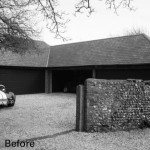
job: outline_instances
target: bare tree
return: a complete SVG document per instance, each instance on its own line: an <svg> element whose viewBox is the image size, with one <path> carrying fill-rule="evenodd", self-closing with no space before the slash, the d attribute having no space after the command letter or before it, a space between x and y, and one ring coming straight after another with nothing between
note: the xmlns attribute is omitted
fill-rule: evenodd
<svg viewBox="0 0 150 150"><path fill-rule="evenodd" d="M148 35L147 31L143 30L145 29L139 28L132 28L132 29L126 32L125 35L137 35L147 33Z"/></svg>
<svg viewBox="0 0 150 150"><path fill-rule="evenodd" d="M61 35L65 32L66 23L70 20L64 18L66 14L65 12L60 10L58 6L59 2L58 0L6 0L0 0L0 48L4 47L18 47L13 49L14 51L17 50L16 53L19 50L19 43L27 42L23 45L26 45L31 44L31 37L33 37L33 35L38 34L37 30L33 27L36 27L32 24L35 17L38 13L42 14L47 23L47 28L52 32L55 34L55 38L60 38L65 41L65 37ZM132 10L133 8L131 4L132 0L100 0L104 2L105 2L106 6L108 6L108 8L113 9L117 14L117 10L121 7L124 7L130 9L128 10ZM90 16L90 14L95 11L92 5L94 1L88 0L78 0L77 4L75 6L75 13L80 13L84 11L84 10L88 10ZM23 42L17 42L21 40ZM26 49L25 46L24 49Z"/></svg>
<svg viewBox="0 0 150 150"><path fill-rule="evenodd" d="M29 44L33 46L33 41L30 37L37 34L38 33L37 30L34 29L33 26L30 16L32 16L33 15L30 9L27 9L30 3L30 1L26 2L22 2L22 1L19 2L15 0L1 0L0 3L0 48L3 49L7 49L16 52L24 52L29 48Z"/></svg>
<svg viewBox="0 0 150 150"><path fill-rule="evenodd" d="M134 27L132 28L127 30L120 34L111 34L108 36L112 37L116 37L125 36L129 36L136 35L145 34L146 37L149 38L149 34L150 35L148 31L149 30L147 30L143 28L137 28L139 27L135 28ZM147 37L147 35L148 35L148 36Z"/></svg>

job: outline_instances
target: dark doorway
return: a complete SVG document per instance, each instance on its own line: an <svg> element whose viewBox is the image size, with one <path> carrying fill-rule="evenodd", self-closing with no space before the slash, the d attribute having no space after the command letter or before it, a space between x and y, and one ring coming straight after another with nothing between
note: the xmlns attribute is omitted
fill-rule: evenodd
<svg viewBox="0 0 150 150"><path fill-rule="evenodd" d="M150 69L100 69L102 70L97 70L97 74L96 78L103 79L139 79L146 80L150 80Z"/></svg>
<svg viewBox="0 0 150 150"><path fill-rule="evenodd" d="M64 92L75 93L76 91L76 86L79 84L83 84L84 82L87 78L91 78L92 76L92 71L90 70L53 70L52 76L53 80L52 78L53 83L52 86L53 84L52 91L55 92Z"/></svg>
<svg viewBox="0 0 150 150"><path fill-rule="evenodd" d="M44 85L45 81L44 76L44 70L42 69L33 69L21 68L17 69L11 68L1 68L0 71L0 84L1 84L5 85L7 90L10 91L14 92L16 94L28 94L39 93L43 93L44 91Z"/></svg>
<svg viewBox="0 0 150 150"><path fill-rule="evenodd" d="M65 84L68 82L72 81L73 79L73 71L67 70L56 70L52 71L52 92L63 92Z"/></svg>

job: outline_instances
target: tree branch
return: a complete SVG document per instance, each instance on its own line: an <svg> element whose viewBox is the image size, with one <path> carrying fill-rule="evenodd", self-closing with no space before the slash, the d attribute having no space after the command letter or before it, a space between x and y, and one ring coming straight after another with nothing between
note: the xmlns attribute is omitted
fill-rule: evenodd
<svg viewBox="0 0 150 150"><path fill-rule="evenodd" d="M108 7L109 9L113 9L116 14L117 14L118 9L121 7L128 8L129 10L133 10L133 5L132 7L131 2L134 0L118 0L120 1L114 0L105 0L105 3ZM76 9L75 14L76 16L76 13L82 13L82 11L87 10L90 16L94 11L94 10L92 6L91 5L91 1L89 0L80 0L75 7ZM104 0L100 0L103 1L104 1Z"/></svg>
<svg viewBox="0 0 150 150"><path fill-rule="evenodd" d="M122 6L124 8L128 8L130 10L134 10L134 9L131 3L133 0L121 0L118 2L115 0L106 0L105 3L108 7L109 9L113 9L116 14L117 14L118 9Z"/></svg>
<svg viewBox="0 0 150 150"><path fill-rule="evenodd" d="M94 9L92 8L90 0L81 0L76 4L75 9L76 9L75 14L76 16L76 13L82 13L82 9L83 11L86 10L87 10L89 15L93 14L91 13L94 12Z"/></svg>

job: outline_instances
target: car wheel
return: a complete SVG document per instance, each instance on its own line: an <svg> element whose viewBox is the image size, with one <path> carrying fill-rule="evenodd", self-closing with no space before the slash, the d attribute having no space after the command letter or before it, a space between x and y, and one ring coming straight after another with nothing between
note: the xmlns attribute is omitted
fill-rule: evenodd
<svg viewBox="0 0 150 150"><path fill-rule="evenodd" d="M10 97L8 99L8 107L10 107L14 106L16 97L15 97L14 93L10 92L9 93Z"/></svg>

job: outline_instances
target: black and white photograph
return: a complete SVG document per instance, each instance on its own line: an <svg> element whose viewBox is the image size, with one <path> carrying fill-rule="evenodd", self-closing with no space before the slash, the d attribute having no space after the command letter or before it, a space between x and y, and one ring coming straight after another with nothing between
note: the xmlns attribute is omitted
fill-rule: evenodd
<svg viewBox="0 0 150 150"><path fill-rule="evenodd" d="M104 150L150 150L150 0L44 0L0 0L0 150Z"/></svg>

